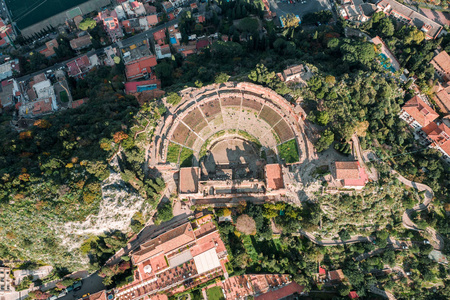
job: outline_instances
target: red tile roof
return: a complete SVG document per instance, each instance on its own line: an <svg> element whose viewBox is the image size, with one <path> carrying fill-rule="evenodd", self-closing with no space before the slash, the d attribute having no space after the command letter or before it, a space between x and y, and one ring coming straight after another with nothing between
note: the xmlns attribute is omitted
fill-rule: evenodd
<svg viewBox="0 0 450 300"><path fill-rule="evenodd" d="M205 22L206 19L205 18L203 15L199 15L198 18L198 22L201 23Z"/></svg>
<svg viewBox="0 0 450 300"><path fill-rule="evenodd" d="M35 102L34 103L34 104L32 112L34 115L39 114L40 114L52 111L52 101L49 99L48 98Z"/></svg>
<svg viewBox="0 0 450 300"><path fill-rule="evenodd" d="M358 179L359 177L359 165L357 161L337 161L335 162L336 174L336 178L339 179Z"/></svg>
<svg viewBox="0 0 450 300"><path fill-rule="evenodd" d="M449 155L450 155L450 129L446 124L442 123L438 126L434 121L427 126L422 128L423 132L433 141L433 146L438 146L445 152Z"/></svg>
<svg viewBox="0 0 450 300"><path fill-rule="evenodd" d="M349 296L350 299L358 299L359 297L356 292L357 291L351 291L348 296Z"/></svg>
<svg viewBox="0 0 450 300"><path fill-rule="evenodd" d="M271 291L268 292L259 296L255 297L255 300L276 300L284 298L295 293L301 294L304 288L304 287L299 285L295 282L293 282L279 289Z"/></svg>
<svg viewBox="0 0 450 300"><path fill-rule="evenodd" d="M442 51L436 56L432 59L431 63L436 67L443 70L446 73L450 73L450 57L447 53L446 51Z"/></svg>
<svg viewBox="0 0 450 300"><path fill-rule="evenodd" d="M402 108L405 111L416 121L423 127L428 125L434 120L440 116L427 104L417 95L411 99L404 104Z"/></svg>
<svg viewBox="0 0 450 300"><path fill-rule="evenodd" d="M169 231L164 233L157 237L145 243L141 244L140 249L132 254L133 263L137 265L145 261L155 255L161 253L167 253L191 242L195 240L195 238L192 227L190 223L186 223L182 225Z"/></svg>
<svg viewBox="0 0 450 300"><path fill-rule="evenodd" d="M281 165L279 164L269 164L265 166L266 176L267 187L270 189L274 189L274 190L283 188L284 186L282 171Z"/></svg>
<svg viewBox="0 0 450 300"><path fill-rule="evenodd" d="M320 267L319 268L319 274L322 275L326 275L326 270L324 268Z"/></svg>
<svg viewBox="0 0 450 300"><path fill-rule="evenodd" d="M166 36L165 34L165 30L163 29L158 31L153 34L154 39L157 43L161 45L164 44L164 40Z"/></svg>
<svg viewBox="0 0 450 300"><path fill-rule="evenodd" d="M138 78L151 73L151 68L157 65L156 57L154 56L149 56L147 57L141 58L141 59L130 64L126 65L126 70L125 70L127 78L129 79Z"/></svg>
<svg viewBox="0 0 450 300"><path fill-rule="evenodd" d="M446 90L442 90L435 94L435 96L434 99L441 112L445 114L449 114L450 112L450 96L447 92Z"/></svg>
<svg viewBox="0 0 450 300"><path fill-rule="evenodd" d="M86 300L107 300L106 293L106 291L104 290L99 292L98 292L91 295L87 297L81 299Z"/></svg>
<svg viewBox="0 0 450 300"><path fill-rule="evenodd" d="M202 40L198 40L196 46L197 50L201 49L210 45L210 43L208 39L200 39Z"/></svg>
<svg viewBox="0 0 450 300"><path fill-rule="evenodd" d="M85 103L84 99L78 99L80 100L73 101L72 104L72 108L76 108Z"/></svg>
<svg viewBox="0 0 450 300"><path fill-rule="evenodd" d="M342 270L340 269L336 270L334 270L329 272L328 274L330 281L342 282L345 278L345 275L344 275Z"/></svg>

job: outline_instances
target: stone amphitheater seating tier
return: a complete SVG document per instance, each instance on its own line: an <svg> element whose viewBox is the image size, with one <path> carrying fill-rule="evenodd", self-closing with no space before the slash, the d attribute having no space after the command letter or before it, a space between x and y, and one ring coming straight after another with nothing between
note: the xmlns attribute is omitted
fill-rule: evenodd
<svg viewBox="0 0 450 300"><path fill-rule="evenodd" d="M232 98L226 97L228 98L222 98L220 99L222 107L223 106L227 106L240 107L241 105L241 99L243 98Z"/></svg>
<svg viewBox="0 0 450 300"><path fill-rule="evenodd" d="M252 109L258 112L261 110L262 106L262 105L258 100L250 99L245 98L245 94L243 99L242 106L245 107Z"/></svg>
<svg viewBox="0 0 450 300"><path fill-rule="evenodd" d="M276 125L277 123L281 118L281 116L275 111L271 108L267 106L264 106L259 116L261 118L265 121L272 127Z"/></svg>
<svg viewBox="0 0 450 300"><path fill-rule="evenodd" d="M198 133L201 129L208 125L202 114L198 108L196 108L191 111L184 117L183 122L193 130Z"/></svg>
<svg viewBox="0 0 450 300"><path fill-rule="evenodd" d="M201 105L201 108L205 116L208 121L213 120L216 115L221 113L221 109L219 101L217 101L211 100L213 101L209 101L206 103Z"/></svg>
<svg viewBox="0 0 450 300"><path fill-rule="evenodd" d="M172 140L180 144L184 145L189 133L191 132L188 127L186 127L183 123L179 122L176 128L173 133L172 138Z"/></svg>
<svg viewBox="0 0 450 300"><path fill-rule="evenodd" d="M195 142L198 138L198 137L195 133L191 132L190 133L185 143L185 147L186 146L190 148L192 148Z"/></svg>
<svg viewBox="0 0 450 300"><path fill-rule="evenodd" d="M277 125L273 127L274 130L280 139L281 141L281 143L283 143L295 137L294 134L288 124L283 120L281 120Z"/></svg>

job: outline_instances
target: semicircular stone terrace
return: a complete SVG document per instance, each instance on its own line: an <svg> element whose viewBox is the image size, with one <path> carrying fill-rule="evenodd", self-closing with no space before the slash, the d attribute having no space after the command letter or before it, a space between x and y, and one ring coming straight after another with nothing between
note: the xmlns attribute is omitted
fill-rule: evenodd
<svg viewBox="0 0 450 300"><path fill-rule="evenodd" d="M199 89L189 88L181 91L182 101L172 112L172 116L166 119L160 135L165 137L164 141L159 139L157 146L158 150L159 162L166 162L168 143L174 143L193 150L194 154L198 158L201 149L205 142L219 132L236 133L243 131L258 139L262 146L277 151L276 146L290 140L297 139L300 135L299 119L292 109L290 104L282 97L271 90L255 84L230 82L223 84L213 84Z"/></svg>

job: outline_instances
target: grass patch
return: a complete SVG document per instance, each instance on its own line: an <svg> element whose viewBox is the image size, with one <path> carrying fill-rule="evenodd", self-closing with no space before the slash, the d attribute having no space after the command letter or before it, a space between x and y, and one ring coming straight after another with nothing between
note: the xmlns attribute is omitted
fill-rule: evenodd
<svg viewBox="0 0 450 300"><path fill-rule="evenodd" d="M278 146L277 145L278 152L280 157L285 160L286 163L294 163L299 161L299 155L296 141L297 140L293 139Z"/></svg>
<svg viewBox="0 0 450 300"><path fill-rule="evenodd" d="M225 298L220 287L217 286L215 287L209 289L208 288L206 292L208 300L225 300Z"/></svg>
<svg viewBox="0 0 450 300"><path fill-rule="evenodd" d="M180 166L183 167L192 167L194 154L193 155L193 150L189 149L190 148L183 147L180 154Z"/></svg>
<svg viewBox="0 0 450 300"><path fill-rule="evenodd" d="M172 143L169 143L169 144L167 152L167 161L171 163L178 163L178 158L180 153L181 147L180 145Z"/></svg>
<svg viewBox="0 0 450 300"><path fill-rule="evenodd" d="M245 131L241 130L239 130L238 133L238 135L255 144L260 148L261 146L261 144L258 139L254 137L254 136L250 134Z"/></svg>
<svg viewBox="0 0 450 300"><path fill-rule="evenodd" d="M250 257L254 263L256 263L258 259L258 254L254 246L254 238L248 235L242 235L242 239L244 247L246 250L246 252Z"/></svg>
<svg viewBox="0 0 450 300"><path fill-rule="evenodd" d="M66 103L70 100L69 99L68 95L66 91L61 91L59 94L61 102Z"/></svg>

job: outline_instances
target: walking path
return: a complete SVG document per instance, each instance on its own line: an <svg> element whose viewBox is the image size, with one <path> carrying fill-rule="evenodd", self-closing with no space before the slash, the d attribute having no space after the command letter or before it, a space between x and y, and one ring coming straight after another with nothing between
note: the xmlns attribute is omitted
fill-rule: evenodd
<svg viewBox="0 0 450 300"><path fill-rule="evenodd" d="M411 181L402 176L395 170L391 169L391 174L395 175L402 183L419 191L425 191L424 196L425 197L424 202L417 205L411 209L407 209L403 214L402 218L403 226L408 229L419 231L423 231L412 221L410 216L413 211L418 212L422 211L428 208L434 196L432 189L428 186L424 184ZM350 244L361 242L371 242L375 239L372 237L367 237L360 235L351 236L351 238L344 241L340 240L328 239L319 240L311 233L300 230L300 233L312 241L312 242L322 246L332 246ZM431 243L436 250L443 250L444 246L444 240L442 236L432 228L428 227L426 230L431 236ZM362 153L359 142L359 140L355 134L352 138L354 143L356 152L361 165L365 166L367 171L366 161L366 157L360 153ZM368 170L369 176L379 177L375 174L373 170Z"/></svg>

